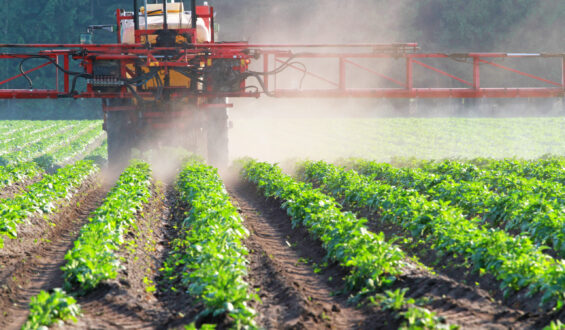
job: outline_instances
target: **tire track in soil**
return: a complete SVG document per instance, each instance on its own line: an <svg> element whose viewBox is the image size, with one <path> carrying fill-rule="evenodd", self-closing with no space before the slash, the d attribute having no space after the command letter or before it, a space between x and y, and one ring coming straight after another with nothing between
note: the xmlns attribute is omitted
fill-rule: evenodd
<svg viewBox="0 0 565 330"><path fill-rule="evenodd" d="M258 311L257 324L268 329L277 328L306 329L335 329L374 329L376 324L387 322L388 318L378 314L372 309L359 310L347 305L347 297L343 295L333 295L332 292L343 289L342 279L346 274L345 270L334 264L316 274L310 262L322 264L325 253L319 242L312 240L304 228L292 229L289 218L276 202L266 200L258 194L254 187L245 183L227 180L226 186L246 225L251 234L246 243L249 250L249 281L253 288L258 288L262 303L253 307ZM305 260L310 261L306 265Z"/></svg>
<svg viewBox="0 0 565 330"><path fill-rule="evenodd" d="M64 256L78 235L80 229L87 220L91 212L99 206L110 187L109 183L100 184L101 176L96 176L85 182L66 207L50 217L55 226L49 226L43 218L34 217L30 226L35 228L27 228L22 241L12 240L6 244L7 252L0 257L2 268L0 272L0 308L3 312L0 316L0 329L19 329L27 319L30 298L36 295L42 290L49 290L55 287L63 287L63 273L60 268L64 265ZM35 239L40 243L34 243Z"/></svg>

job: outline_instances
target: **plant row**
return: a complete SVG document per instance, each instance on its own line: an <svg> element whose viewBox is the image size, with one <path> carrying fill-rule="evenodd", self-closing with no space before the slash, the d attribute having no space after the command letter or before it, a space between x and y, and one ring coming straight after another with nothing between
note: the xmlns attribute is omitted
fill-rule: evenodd
<svg viewBox="0 0 565 330"><path fill-rule="evenodd" d="M316 238L321 240L329 258L352 270L347 279L348 287L352 290L373 289L392 283L396 276L400 275L405 256L397 246L387 243L383 233L375 234L367 230L365 224L367 219L357 219L351 212L342 212L337 204L333 199L308 185L296 181L291 177L283 173L278 166L249 160L243 167L243 177L253 183L268 197L272 197L283 201L282 206L291 218L293 226L303 225Z"/></svg>
<svg viewBox="0 0 565 330"><path fill-rule="evenodd" d="M81 229L80 234L73 247L65 256L66 264L63 268L65 281L65 289L81 293L94 289L100 282L106 279L115 278L120 268L119 260L115 252L124 242L124 236L136 220L136 215L151 198L151 171L148 164L140 161L134 161L123 171L114 187L109 192L102 205L92 213L88 223Z"/></svg>
<svg viewBox="0 0 565 330"><path fill-rule="evenodd" d="M502 226L508 231L518 231L530 237L539 245L550 245L560 257L565 255L565 190L563 186L555 182L527 184L533 180L515 176L499 177L499 173L486 174L469 181L454 181L449 174L435 174L416 168L407 168L399 169L386 164L367 161L356 161L352 166L359 172L392 185L397 185L407 189L415 189L419 192L435 200L449 201L453 205L461 208L470 217L482 216L483 224L490 226ZM554 191L563 190L563 198L548 198L546 194L540 190L540 186L550 189L555 186ZM507 187L500 192L489 188L504 181ZM509 188L514 185L514 189Z"/></svg>
<svg viewBox="0 0 565 330"><path fill-rule="evenodd" d="M65 128L63 127L72 125L72 122L63 121L56 123L47 123L40 127L32 130L28 129L21 129L11 133L10 135L3 138L4 143L0 149L0 155L10 151L14 148L20 147L26 144L32 143L49 134L50 131L52 135L54 130L55 131Z"/></svg>
<svg viewBox="0 0 565 330"><path fill-rule="evenodd" d="M77 136L97 125L99 123L87 122L81 122L75 126L58 134L40 140L34 143L27 145L20 150L3 155L0 157L0 161L3 165L10 164L32 160L34 158L47 153L72 140Z"/></svg>
<svg viewBox="0 0 565 330"><path fill-rule="evenodd" d="M365 227L366 219L359 219L349 212L342 212L339 205L330 197L313 188L309 185L295 180L289 176L282 173L281 169L275 165L250 161L244 161L242 173L243 177L263 191L266 197L275 198L282 201L282 206L291 218L293 226L301 225L307 228L312 236L322 241L323 246L327 252L327 258L350 270L349 274L346 278L348 289L354 291L359 290L358 297L385 288L394 282L397 276L401 275L406 256L398 247L386 241L383 233L376 234L370 231ZM405 320L404 325L410 328L424 327L438 329L443 328L450 329L455 327L444 324L444 320L425 308L417 306L406 306L404 298L401 303L393 307L385 301L377 304L383 308L391 310L399 318ZM386 290L385 295L395 295L390 291ZM407 290L402 289L402 299ZM382 297L380 293L375 297Z"/></svg>
<svg viewBox="0 0 565 330"><path fill-rule="evenodd" d="M52 125L45 125L45 126L33 131L28 131L22 130L15 133L4 139L4 143L0 148L0 155L4 155L22 150L28 146L50 137L60 134L76 126L77 122L67 121L62 121ZM49 128L46 130L43 128Z"/></svg>
<svg viewBox="0 0 565 330"><path fill-rule="evenodd" d="M565 260L556 260L545 254L533 244L529 238L521 236L514 237L501 230L485 228L475 221L467 219L460 209L450 206L448 202L428 199L413 189L407 189L387 184L345 169L322 162L304 164L303 174L306 179L322 186L324 190L339 199L349 208L366 210L379 214L382 220L399 225L416 239L423 239L442 254L451 254L463 257L478 273L490 273L500 282L505 295L513 290L528 289L529 294L543 292L542 303L554 301L560 308L565 297Z"/></svg>
<svg viewBox="0 0 565 330"><path fill-rule="evenodd" d="M256 294L251 294L249 285L245 280L247 273L247 263L246 256L248 252L242 241L249 235L235 207L231 204L230 199L216 170L197 161L189 161L179 175L177 186L180 202L188 206L189 210L179 229L179 236L171 243L172 250L162 269L166 277L172 282L179 281L188 293L204 304L206 308L198 317L216 317L227 315L233 319L234 326L238 328L245 326L255 327L254 318L257 312L248 305L252 300L260 300Z"/></svg>
<svg viewBox="0 0 565 330"><path fill-rule="evenodd" d="M80 307L73 296L83 294L95 288L103 280L115 278L120 268L119 258L114 252L124 243L124 236L134 223L136 214L150 198L151 172L148 164L137 161L133 161L130 166L123 171L114 187L110 191L101 206L93 212L89 221L81 230L73 248L67 252L65 257L66 263L62 268L64 272L64 286L66 291L56 287L51 294L43 291L31 299L30 306L30 314L26 323L22 329L36 329L42 326L50 326L57 322L69 320L76 321L80 313Z"/></svg>
<svg viewBox="0 0 565 330"><path fill-rule="evenodd" d="M87 159L92 160L100 166L106 163L108 158L107 147L108 149L107 140L108 139L104 139L101 145L97 147L88 154L84 159Z"/></svg>
<svg viewBox="0 0 565 330"><path fill-rule="evenodd" d="M80 161L76 163L62 168L52 175L45 175L42 180L33 184L28 186L25 192L8 199L0 200L0 249L3 245L5 236L11 239L16 239L18 225L22 223L30 216L37 213L41 214L53 212L61 204L70 199L83 182L93 174L98 171L98 167L91 161Z"/></svg>
<svg viewBox="0 0 565 330"><path fill-rule="evenodd" d="M66 144L54 150L35 159L35 161L43 168L50 168L57 164L61 164L68 160L85 151L91 143L92 143L104 133L99 124L95 127L91 127L86 131Z"/></svg>
<svg viewBox="0 0 565 330"><path fill-rule="evenodd" d="M543 170L543 175L532 175L526 171L520 169L521 164L532 163L527 161L516 161L500 160L493 163L486 168L481 168L471 163L467 163L454 161L430 162L423 163L421 167L424 171L436 174L447 175L455 181L479 181L487 185L489 189L499 193L511 193L517 190L526 190L530 192L538 194L548 200L557 200L561 202L565 199L565 189L557 177L563 176L564 163L558 166L546 165L547 161L537 161L537 167ZM500 164L500 168L493 164Z"/></svg>
<svg viewBox="0 0 565 330"><path fill-rule="evenodd" d="M52 123L52 121L40 121L20 120L15 121L0 121L0 137L7 137L12 135L12 134L21 130L25 130L27 131L37 129L43 127L47 123Z"/></svg>
<svg viewBox="0 0 565 330"><path fill-rule="evenodd" d="M15 183L39 176L44 172L36 163L32 162L27 162L25 163L21 163L14 165L0 166L0 189L10 186Z"/></svg>

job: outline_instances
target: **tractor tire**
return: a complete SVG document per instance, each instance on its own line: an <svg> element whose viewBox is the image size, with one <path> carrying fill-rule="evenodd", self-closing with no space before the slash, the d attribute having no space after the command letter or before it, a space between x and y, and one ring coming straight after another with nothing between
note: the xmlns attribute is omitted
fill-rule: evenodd
<svg viewBox="0 0 565 330"><path fill-rule="evenodd" d="M108 146L108 163L111 168L120 169L126 166L131 156L131 152L132 144L134 140L133 135L133 126L130 122L129 117L129 113L126 111L111 111L106 114L106 126Z"/></svg>
<svg viewBox="0 0 565 330"><path fill-rule="evenodd" d="M229 141L228 136L228 116L227 107L215 107L207 110L207 156L209 164L220 169L224 169L227 168L229 159L228 146ZM227 104L227 98L214 98L209 103L218 105L222 104Z"/></svg>

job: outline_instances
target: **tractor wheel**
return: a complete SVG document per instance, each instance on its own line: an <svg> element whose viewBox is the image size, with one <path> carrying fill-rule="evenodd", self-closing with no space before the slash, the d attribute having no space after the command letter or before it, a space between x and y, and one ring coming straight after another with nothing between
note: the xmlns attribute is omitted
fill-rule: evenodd
<svg viewBox="0 0 565 330"><path fill-rule="evenodd" d="M133 126L130 122L129 116L129 112L125 111L109 111L106 115L106 126L108 146L108 160L110 167L117 168L125 167L130 158L133 139Z"/></svg>
<svg viewBox="0 0 565 330"><path fill-rule="evenodd" d="M228 118L227 107L214 107L207 110L207 152L209 164L221 169L228 167ZM227 104L227 98L213 98L210 103L216 105Z"/></svg>

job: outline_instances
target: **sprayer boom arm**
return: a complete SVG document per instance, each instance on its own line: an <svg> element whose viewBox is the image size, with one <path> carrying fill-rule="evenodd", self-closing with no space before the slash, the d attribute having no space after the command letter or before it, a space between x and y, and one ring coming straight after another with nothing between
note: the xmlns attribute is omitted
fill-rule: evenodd
<svg viewBox="0 0 565 330"><path fill-rule="evenodd" d="M141 62L149 66L163 68L186 67L190 64L230 59L243 62L234 70L242 81L241 89L226 91L199 91L198 95L214 97L258 97L262 94L278 97L351 97L374 98L470 98L563 97L565 93L565 54L483 53L450 54L438 53L418 53L416 44L291 45L273 44L221 43L190 44L185 47L157 47L148 49L144 44L109 44L91 45L69 44L0 44L0 48L6 49L15 48L32 50L20 53L0 53L0 60L41 58L45 60L11 77L0 78L0 98L132 98L136 96L124 85L121 90L110 93L94 92L91 85L82 93L71 89L72 80L77 76L69 73L71 60L79 61L88 75L93 62L97 60L120 60L124 65ZM57 66L51 89L1 89L7 83L33 75L33 72L51 66ZM529 73L541 66L555 68L542 73ZM159 55L165 52L174 53L165 60ZM253 79L257 87L249 88L246 84ZM498 79L499 75L506 75L507 79ZM183 95L195 92L187 90Z"/></svg>

